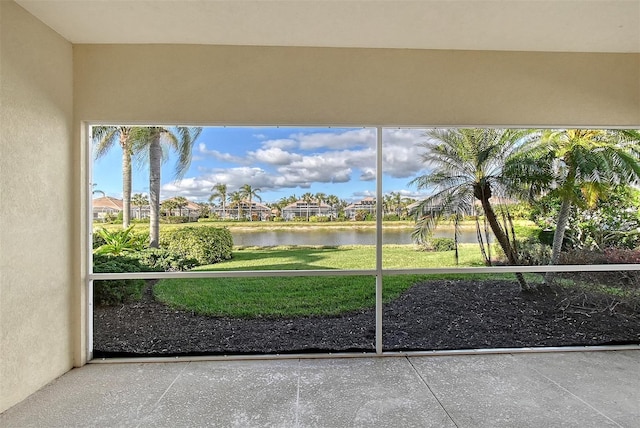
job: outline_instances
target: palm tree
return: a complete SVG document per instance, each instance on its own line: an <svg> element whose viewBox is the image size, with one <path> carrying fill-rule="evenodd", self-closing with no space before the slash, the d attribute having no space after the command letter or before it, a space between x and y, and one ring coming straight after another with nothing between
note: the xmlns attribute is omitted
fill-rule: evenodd
<svg viewBox="0 0 640 428"><path fill-rule="evenodd" d="M332 210L333 213L335 217L338 217L338 211L337 209L340 204L340 200L337 195L332 194L327 197L326 202L331 206Z"/></svg>
<svg viewBox="0 0 640 428"><path fill-rule="evenodd" d="M122 150L122 169L123 203L123 228L126 229L130 225L132 177L132 172L131 159L134 152L134 145L131 136L132 127L116 126L94 126L92 129L92 137L95 147L95 158L96 160L104 156L114 145L117 140Z"/></svg>
<svg viewBox="0 0 640 428"><path fill-rule="evenodd" d="M135 128L136 132L135 139L138 153L148 155L143 161L149 164L149 177L150 183L149 188L150 210L150 247L155 248L159 247L159 224L161 172L161 164L169 149L173 149L179 155L175 168L175 179L181 178L190 166L193 145L202 131L202 127L189 127L179 126L170 128L164 127L155 127Z"/></svg>
<svg viewBox="0 0 640 428"><path fill-rule="evenodd" d="M307 213L307 221L309 221L310 213L310 203L314 201L314 195L308 192L301 196L301 198L305 203L306 201Z"/></svg>
<svg viewBox="0 0 640 428"><path fill-rule="evenodd" d="M179 216L182 216L182 209L186 207L188 205L188 201L185 197L181 196L178 196L173 199L176 205L176 207L179 211Z"/></svg>
<svg viewBox="0 0 640 428"><path fill-rule="evenodd" d="M162 202L160 206L162 211L164 211L166 216L170 218L173 214L173 211L177 209L178 205L175 199L168 199L163 202Z"/></svg>
<svg viewBox="0 0 640 428"><path fill-rule="evenodd" d="M237 220L240 220L242 209L243 195L238 191L234 191L229 195L230 207L237 207Z"/></svg>
<svg viewBox="0 0 640 428"><path fill-rule="evenodd" d="M315 199L318 203L320 205L327 201L328 196L325 193L319 192L315 194Z"/></svg>
<svg viewBox="0 0 640 428"><path fill-rule="evenodd" d="M252 222L252 199L255 198L260 201L262 200L258 193L262 191L258 188L254 188L248 184L244 184L240 189L241 194L244 199L248 200L249 206L249 217Z"/></svg>
<svg viewBox="0 0 640 428"><path fill-rule="evenodd" d="M402 215L402 210L406 207L408 200L407 198L403 197L401 193L399 192L391 192L390 195L392 203L392 205L395 211L395 213L398 217L399 219Z"/></svg>
<svg viewBox="0 0 640 428"><path fill-rule="evenodd" d="M93 183L92 186L92 195L96 194L97 193L101 194L103 198L107 196L106 195L104 191L100 190L95 188L97 184L95 183Z"/></svg>
<svg viewBox="0 0 640 428"><path fill-rule="evenodd" d="M383 194L382 204L383 214L385 215L389 214L392 210L393 197L389 194L385 194L384 196Z"/></svg>
<svg viewBox="0 0 640 428"><path fill-rule="evenodd" d="M479 201L493 233L511 265L518 265L518 256L512 241L499 222L490 200L492 196L507 192L507 184L503 174L503 169L507 160L518 148L525 133L521 131L492 129L437 129L427 132L428 140L420 145L427 150L422 157L424 162L432 170L427 174L416 178L410 183L417 185L418 189L434 189L434 194L419 203L413 212L416 218L416 227L412 236L419 242L425 242L442 217L449 214L453 216L456 226L455 236L458 237L457 223L464 216L473 212L475 200ZM529 288L522 274L516 274L523 290Z"/></svg>
<svg viewBox="0 0 640 428"><path fill-rule="evenodd" d="M138 218L142 218L141 211L142 206L148 205L149 203L148 197L140 193L137 193L132 196L131 202L132 204L133 205L138 207Z"/></svg>
<svg viewBox="0 0 640 428"><path fill-rule="evenodd" d="M226 216L226 211L227 189L227 185L222 183L218 183L211 188L213 192L209 198L209 201L212 202L216 199L220 200L222 208L222 218L224 219Z"/></svg>
<svg viewBox="0 0 640 428"><path fill-rule="evenodd" d="M534 166L545 173L537 176L537 182L542 183L560 198L561 204L556 223L556 228L554 233L551 265L557 264L572 206L592 206L616 184L630 184L640 179L640 133L636 130L614 131L606 130L568 129L566 130L549 130L539 133L537 144L521 156L526 162L517 162L522 165ZM516 170L509 175L528 176L520 171ZM549 280L552 275L546 275Z"/></svg>

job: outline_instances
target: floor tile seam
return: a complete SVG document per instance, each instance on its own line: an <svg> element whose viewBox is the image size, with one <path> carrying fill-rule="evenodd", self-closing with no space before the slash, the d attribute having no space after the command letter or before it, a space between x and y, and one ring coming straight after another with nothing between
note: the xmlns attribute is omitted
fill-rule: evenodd
<svg viewBox="0 0 640 428"><path fill-rule="evenodd" d="M297 379L296 397L295 410L295 420L294 427L299 428L300 424L299 425L300 402L300 390L301 380L302 360L298 358Z"/></svg>
<svg viewBox="0 0 640 428"><path fill-rule="evenodd" d="M147 413L141 418L135 428L139 428L144 421L146 417L150 416L158 407L160 403L169 391L182 375L185 371L190 364L191 366L191 362L187 362L185 365L166 388Z"/></svg>
<svg viewBox="0 0 640 428"><path fill-rule="evenodd" d="M574 398L617 426L617 427L624 428L624 427L600 410L593 405L574 393L551 378L547 376L534 367L529 364L526 364L529 368L543 378Z"/></svg>
<svg viewBox="0 0 640 428"><path fill-rule="evenodd" d="M460 428L459 427L458 423L457 423L436 394L430 386L424 377L422 376L408 356L405 358L413 370L414 373L420 380L428 390L445 413L449 419L454 425L456 428Z"/></svg>

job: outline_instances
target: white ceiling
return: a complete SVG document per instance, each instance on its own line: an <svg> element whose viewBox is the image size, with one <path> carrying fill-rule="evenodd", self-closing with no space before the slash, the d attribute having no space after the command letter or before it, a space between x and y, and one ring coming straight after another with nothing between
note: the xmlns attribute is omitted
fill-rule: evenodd
<svg viewBox="0 0 640 428"><path fill-rule="evenodd" d="M441 0L393 1L357 0L348 1L326 0L61 0L16 0L20 5L72 43L154 43L297 46L492 50L587 52L640 52L640 0L468 0Z"/></svg>

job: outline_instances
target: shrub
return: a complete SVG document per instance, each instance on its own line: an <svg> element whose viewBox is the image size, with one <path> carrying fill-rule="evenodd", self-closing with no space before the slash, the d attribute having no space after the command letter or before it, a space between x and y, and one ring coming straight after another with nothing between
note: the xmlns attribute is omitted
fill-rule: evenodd
<svg viewBox="0 0 640 428"><path fill-rule="evenodd" d="M450 251L455 249L455 242L453 238L430 238L424 245L423 247L425 251L430 251L439 252Z"/></svg>
<svg viewBox="0 0 640 428"><path fill-rule="evenodd" d="M610 248L603 251L577 250L573 250L560 254L560 264L574 264L578 265L587 264L617 264L640 263L640 251L636 250L629 250L614 248ZM584 272L581 276L585 281L611 285L613 284L625 287L633 287L637 290L640 285L640 271L628 271L622 270L620 271L588 272ZM572 275L579 275L576 273L564 274L570 277Z"/></svg>
<svg viewBox="0 0 640 428"><path fill-rule="evenodd" d="M161 223L174 224L178 224L185 223L189 222L189 218L185 216L163 216L165 217L160 217L160 221Z"/></svg>
<svg viewBox="0 0 640 428"><path fill-rule="evenodd" d="M102 280L94 281L94 302L98 305L114 305L136 300L140 299L145 285L145 281L140 279L125 279L123 280ZM95 254L93 260L95 273L109 273L138 272L146 270L136 259L123 256L118 256Z"/></svg>
<svg viewBox="0 0 640 428"><path fill-rule="evenodd" d="M568 265L606 264L606 258L603 252L583 249L574 249L564 252L560 253L559 260L559 264Z"/></svg>
<svg viewBox="0 0 640 428"><path fill-rule="evenodd" d="M314 215L315 216L310 216L309 221L312 222L329 222L329 217L324 216L320 216Z"/></svg>
<svg viewBox="0 0 640 428"><path fill-rule="evenodd" d="M106 244L106 242L102 236L98 233L93 233L93 239L92 246L93 250L94 250L101 246Z"/></svg>
<svg viewBox="0 0 640 428"><path fill-rule="evenodd" d="M194 259L186 258L178 254L173 253L166 249L149 248L137 253L130 254L131 256L136 258L139 262L142 265L158 271L185 271L197 266L198 261Z"/></svg>
<svg viewBox="0 0 640 428"><path fill-rule="evenodd" d="M201 265L211 264L232 258L232 251L233 243L230 231L226 228L204 227L185 227L165 232L161 236L160 245L170 252L187 259L195 259Z"/></svg>
<svg viewBox="0 0 640 428"><path fill-rule="evenodd" d="M527 238L520 240L520 239L516 241L516 248L518 252L520 263L524 265L545 265L550 263L552 250L550 246L535 238Z"/></svg>
<svg viewBox="0 0 640 428"><path fill-rule="evenodd" d="M355 212L354 220L359 221L370 221L375 219L375 217L371 212L364 210L359 210Z"/></svg>
<svg viewBox="0 0 640 428"><path fill-rule="evenodd" d="M604 250L604 256L606 260L606 263L615 264L640 264L640 250L633 250L614 248L609 248Z"/></svg>
<svg viewBox="0 0 640 428"><path fill-rule="evenodd" d="M218 217L201 217L199 218L198 218L197 222L207 222L205 223L213 222L217 222L222 220Z"/></svg>

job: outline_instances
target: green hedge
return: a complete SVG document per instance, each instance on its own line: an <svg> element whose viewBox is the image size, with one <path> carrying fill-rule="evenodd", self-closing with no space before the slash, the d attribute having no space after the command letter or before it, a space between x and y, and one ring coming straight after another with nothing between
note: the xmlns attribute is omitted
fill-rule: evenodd
<svg viewBox="0 0 640 428"><path fill-rule="evenodd" d="M451 251L455 249L455 242L453 238L430 238L424 245L424 250L427 251L442 252L447 251Z"/></svg>
<svg viewBox="0 0 640 428"><path fill-rule="evenodd" d="M94 286L93 290L94 298L95 305L114 305L137 300L141 298L145 285L145 281L141 279L127 279L123 280L100 280L94 281ZM93 271L96 273L112 273L133 272L150 271L150 268L140 264L139 260L124 256L101 255L95 254L93 260L94 266Z"/></svg>
<svg viewBox="0 0 640 428"><path fill-rule="evenodd" d="M171 253L176 254L188 259L195 259L201 265L211 264L232 258L232 251L233 243L230 231L226 228L220 228L203 226L201 227L186 227L162 232L160 239L160 246Z"/></svg>
<svg viewBox="0 0 640 428"><path fill-rule="evenodd" d="M190 269L198 264L196 260L187 258L164 249L145 249L140 251L128 253L126 256L120 255L93 254L93 272L98 273L160 272L165 271L182 271ZM125 280L100 280L94 281L94 301L96 305L113 305L135 301L140 299L145 285L145 280L139 279L127 279Z"/></svg>
<svg viewBox="0 0 640 428"><path fill-rule="evenodd" d="M161 248L148 248L139 252L130 254L128 256L137 258L142 266L147 266L155 271L164 271L168 272L175 271L186 271L198 265L198 261L194 259L184 257L181 255L173 253L168 250Z"/></svg>
<svg viewBox="0 0 640 428"><path fill-rule="evenodd" d="M183 216L161 216L159 219L160 223L172 224L176 224L187 223L190 221L189 217Z"/></svg>

